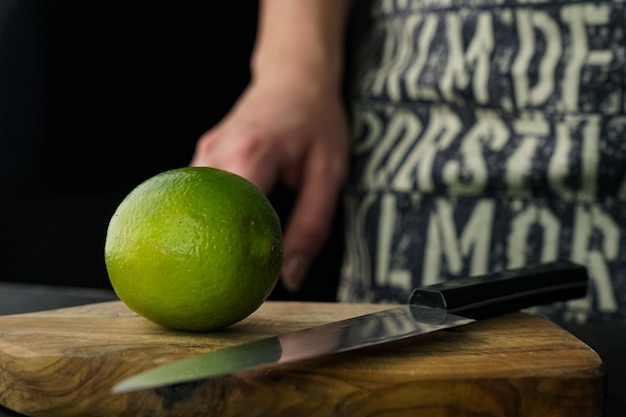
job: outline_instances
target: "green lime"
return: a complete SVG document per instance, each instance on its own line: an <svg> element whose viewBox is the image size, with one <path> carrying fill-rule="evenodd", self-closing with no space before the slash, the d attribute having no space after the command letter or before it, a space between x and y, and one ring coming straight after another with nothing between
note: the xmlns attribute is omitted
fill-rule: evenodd
<svg viewBox="0 0 626 417"><path fill-rule="evenodd" d="M207 331L226 327L247 317L265 301L276 284L283 259L282 233L279 219L272 205L257 187L242 177L225 171L206 167L184 167L160 173L142 183L129 193L117 208L109 223L105 245L105 263L111 284L117 295L127 306L140 315L167 328L190 331Z"/></svg>

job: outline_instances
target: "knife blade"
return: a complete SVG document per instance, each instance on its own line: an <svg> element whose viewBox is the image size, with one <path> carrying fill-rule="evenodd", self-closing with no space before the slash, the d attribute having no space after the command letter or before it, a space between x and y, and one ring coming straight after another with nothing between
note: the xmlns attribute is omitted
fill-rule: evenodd
<svg viewBox="0 0 626 417"><path fill-rule="evenodd" d="M568 261L558 261L484 275L452 280L413 290L409 298L409 304L377 312L275 336L174 361L142 372L121 381L112 388L112 393L122 393L194 382L239 372L357 349L464 325L483 319L517 311L529 307L584 297L588 286L588 275L585 267Z"/></svg>

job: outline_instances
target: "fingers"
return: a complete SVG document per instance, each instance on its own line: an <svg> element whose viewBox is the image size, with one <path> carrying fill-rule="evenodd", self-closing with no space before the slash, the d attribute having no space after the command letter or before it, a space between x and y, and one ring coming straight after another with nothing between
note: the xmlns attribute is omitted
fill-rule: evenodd
<svg viewBox="0 0 626 417"><path fill-rule="evenodd" d="M282 85L273 83L268 86L258 82L249 88L226 118L215 128L204 135L199 141L191 164L215 167L236 173L252 182L266 194L270 193L279 180L298 190L298 198L290 216L284 235L284 251L285 259L282 272L283 280L287 288L295 290L300 287L312 262L327 238L347 169L347 159L349 140L346 119L339 95L319 94L318 90L306 87L299 89L288 83Z"/></svg>
<svg viewBox="0 0 626 417"><path fill-rule="evenodd" d="M307 168L300 191L284 235L284 262L281 275L284 286L291 291L297 291L303 284L311 264L328 237L345 175L346 165L342 159L338 158L330 160L323 158L311 158L310 167Z"/></svg>
<svg viewBox="0 0 626 417"><path fill-rule="evenodd" d="M227 129L210 131L198 141L195 154L190 164L194 166L208 166L228 171L236 174L245 178L257 186L263 193L268 194L274 186L278 175L278 164L275 151L271 150L270 142L257 134L251 134L239 129Z"/></svg>

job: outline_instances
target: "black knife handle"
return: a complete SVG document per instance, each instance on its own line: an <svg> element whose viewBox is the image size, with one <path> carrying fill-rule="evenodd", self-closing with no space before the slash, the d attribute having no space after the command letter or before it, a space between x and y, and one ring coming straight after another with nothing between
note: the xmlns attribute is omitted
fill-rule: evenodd
<svg viewBox="0 0 626 417"><path fill-rule="evenodd" d="M588 287L588 275L585 267L568 261L557 261L552 263L540 264L521 268L483 275L452 280L422 288L415 289L410 296L410 304L423 305L443 309L450 313L477 319L486 318L517 311L529 307L584 297Z"/></svg>

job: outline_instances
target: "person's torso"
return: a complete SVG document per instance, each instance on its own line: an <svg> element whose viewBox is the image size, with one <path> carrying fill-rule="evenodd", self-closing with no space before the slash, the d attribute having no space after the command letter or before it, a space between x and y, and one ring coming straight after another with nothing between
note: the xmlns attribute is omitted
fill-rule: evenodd
<svg viewBox="0 0 626 417"><path fill-rule="evenodd" d="M395 300L414 285L431 283L447 276L479 273L562 257L588 264L594 277L593 296L579 311L599 310L606 315L616 315L626 296L626 193L626 1L408 1L357 2L357 29L352 40L357 49L350 62L351 85L349 99L354 129L352 175L348 187L347 202L353 241L352 261L347 261L347 282L358 282L361 271L353 271L358 253L370 281L353 286L349 290L363 293L356 299Z"/></svg>

